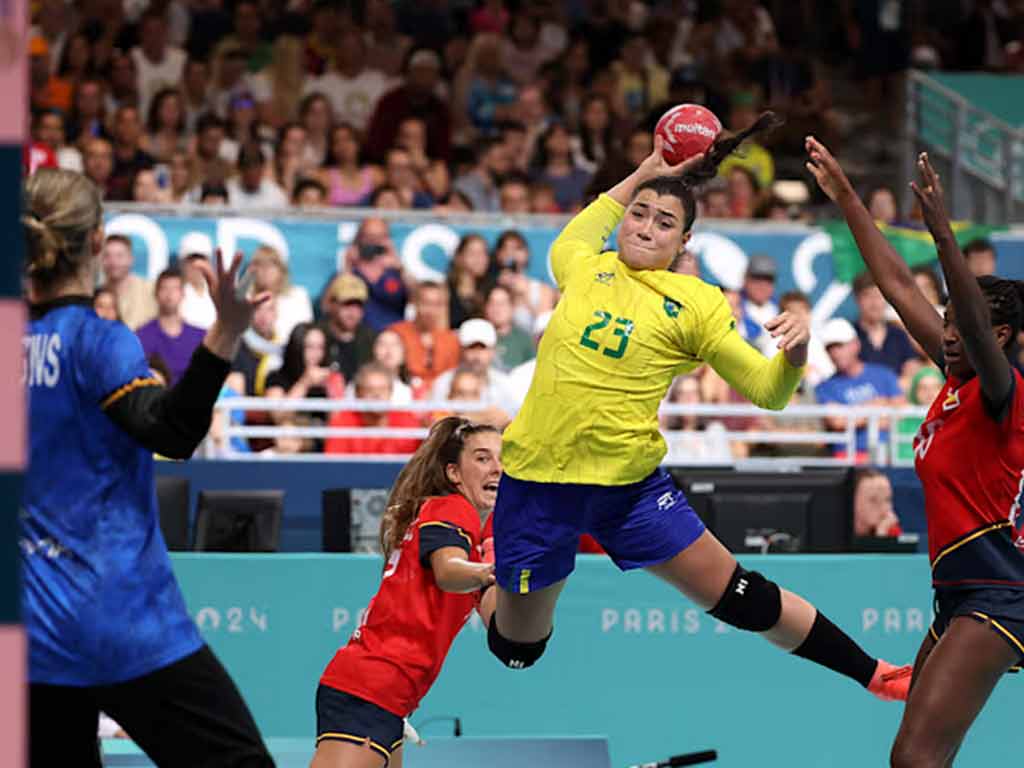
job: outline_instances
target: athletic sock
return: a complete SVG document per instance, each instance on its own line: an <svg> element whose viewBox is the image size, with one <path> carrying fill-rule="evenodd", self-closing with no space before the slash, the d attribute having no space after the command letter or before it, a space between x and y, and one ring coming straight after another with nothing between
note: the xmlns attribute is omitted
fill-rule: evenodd
<svg viewBox="0 0 1024 768"><path fill-rule="evenodd" d="M814 662L853 679L867 688L874 674L878 661L866 654L860 646L819 611L808 635L801 645L791 653Z"/></svg>

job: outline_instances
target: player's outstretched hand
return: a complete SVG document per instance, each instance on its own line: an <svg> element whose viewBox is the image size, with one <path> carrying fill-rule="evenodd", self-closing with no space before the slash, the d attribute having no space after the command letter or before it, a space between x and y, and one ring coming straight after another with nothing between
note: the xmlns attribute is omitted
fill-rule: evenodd
<svg viewBox="0 0 1024 768"><path fill-rule="evenodd" d="M802 317L789 312L784 312L765 323L764 327L773 338L777 340L777 347L782 350L791 365L798 367L806 364L810 333L808 321Z"/></svg>
<svg viewBox="0 0 1024 768"><path fill-rule="evenodd" d="M217 311L217 322L222 330L228 334L240 336L248 327L255 308L270 298L270 292L265 292L252 296L248 296L254 274L248 269L239 281L238 277L243 257L242 252L236 252L228 269L224 269L221 250L217 249L214 255L214 265L198 259L196 265L202 273L209 287L211 298Z"/></svg>
<svg viewBox="0 0 1024 768"><path fill-rule="evenodd" d="M808 136L805 140L805 147L809 158L805 165L815 178L822 191L834 202L838 202L843 195L853 194L853 188L841 166L825 146L812 136Z"/></svg>
<svg viewBox="0 0 1024 768"><path fill-rule="evenodd" d="M944 198L944 192L939 175L931 165L927 153L921 152L918 158L917 165L921 180L920 184L914 181L910 181L911 188L919 202L924 220L929 230L936 239L941 235L951 234L951 228Z"/></svg>
<svg viewBox="0 0 1024 768"><path fill-rule="evenodd" d="M699 164L704 155L699 154L689 158L681 163L674 165L670 164L662 155L664 143L661 135L656 135L654 139L654 147L652 153L643 160L637 170L637 182L642 183L650 179L662 176L678 176Z"/></svg>

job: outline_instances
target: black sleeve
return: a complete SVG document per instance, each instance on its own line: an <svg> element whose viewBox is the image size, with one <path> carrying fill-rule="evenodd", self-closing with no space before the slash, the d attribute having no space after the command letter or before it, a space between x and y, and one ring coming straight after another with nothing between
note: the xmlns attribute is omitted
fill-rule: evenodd
<svg viewBox="0 0 1024 768"><path fill-rule="evenodd" d="M180 380L170 390L157 385L143 386L128 390L105 404L104 410L115 423L149 450L172 459L188 459L209 431L213 408L231 364L215 355L201 344L193 354L190 364Z"/></svg>
<svg viewBox="0 0 1024 768"><path fill-rule="evenodd" d="M468 533L458 526L450 523L439 521L430 521L420 524L419 555L421 565L426 568L431 567L430 556L437 550L446 547L460 547L469 555L471 551L471 539Z"/></svg>

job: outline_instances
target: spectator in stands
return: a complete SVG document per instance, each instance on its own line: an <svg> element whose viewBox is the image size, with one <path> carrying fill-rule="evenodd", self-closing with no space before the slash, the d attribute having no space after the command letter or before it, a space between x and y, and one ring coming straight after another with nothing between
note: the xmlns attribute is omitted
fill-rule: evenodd
<svg viewBox="0 0 1024 768"><path fill-rule="evenodd" d="M360 437L332 437L327 439L324 450L329 454L412 454L422 441L417 437ZM413 414L403 411L381 410L377 411L341 411L333 413L328 423L332 427L383 428L410 429L420 427L420 422ZM388 403L392 401L394 377L389 369L371 361L360 368L355 377L355 394L357 400Z"/></svg>
<svg viewBox="0 0 1024 768"><path fill-rule="evenodd" d="M219 182L213 182L207 181L201 185L199 193L199 201L201 205L224 206L228 205L228 191L225 185Z"/></svg>
<svg viewBox="0 0 1024 768"><path fill-rule="evenodd" d="M197 262L202 261L211 262L214 255L212 240L202 232L192 231L183 236L178 246L177 261L184 283L184 291L180 314L186 323L207 330L216 321L216 310L205 279Z"/></svg>
<svg viewBox="0 0 1024 768"><path fill-rule="evenodd" d="M291 198L292 206L300 208L318 208L327 206L327 190L319 181L309 178L300 178L296 183Z"/></svg>
<svg viewBox="0 0 1024 768"><path fill-rule="evenodd" d="M809 343L808 356L804 381L808 387L812 389L835 374L835 367L821 339L816 335L812 333ZM780 299L779 306L781 312L788 312L798 315L806 321L809 327L812 325L811 320L812 307L809 297L804 293L797 291L791 291L784 294Z"/></svg>
<svg viewBox="0 0 1024 768"><path fill-rule="evenodd" d="M283 363L283 339L276 334L277 312L277 303L274 297L256 307L249 327L243 335L240 346L227 381L235 391L246 396L259 397L266 395L268 376L278 370Z"/></svg>
<svg viewBox="0 0 1024 768"><path fill-rule="evenodd" d="M130 55L136 68L139 94L138 108L141 115L148 114L150 103L156 93L167 87L176 88L181 81L187 56L183 50L168 44L168 33L165 12L154 7L143 14L139 22L139 45L131 50Z"/></svg>
<svg viewBox="0 0 1024 768"><path fill-rule="evenodd" d="M135 330L157 316L157 307L154 297L154 287L150 282L139 275L133 273L134 258L130 238L120 234L112 234L106 237L102 254L102 267L105 287L113 292L117 299L117 308L119 317L130 329Z"/></svg>
<svg viewBox="0 0 1024 768"><path fill-rule="evenodd" d="M941 371L933 365L925 365L911 378L907 391L907 398L910 405L928 408L942 389L945 379ZM912 462L915 456L913 444L913 439L917 434L924 419L916 416L908 416L900 419L897 426L897 430L902 439L898 444L897 455L900 460Z"/></svg>
<svg viewBox="0 0 1024 768"><path fill-rule="evenodd" d="M395 191L403 208L408 209L414 208L419 209L429 208L433 206L434 200L430 193L426 190L422 181L415 169L411 154L404 149L396 146L389 149L386 155L385 170L385 184Z"/></svg>
<svg viewBox="0 0 1024 768"><path fill-rule="evenodd" d="M277 317L276 335L280 338L289 338L293 329L299 324L313 321L313 312L310 298L305 288L291 283L288 265L281 253L271 246L264 245L257 248L252 254L248 269L254 274L253 289L257 293L267 291L276 297L278 319Z"/></svg>
<svg viewBox="0 0 1024 768"><path fill-rule="evenodd" d="M190 156L187 151L178 151L172 154L168 167L168 194L169 200L172 204L189 202L196 185L196 181Z"/></svg>
<svg viewBox="0 0 1024 768"><path fill-rule="evenodd" d="M994 246L988 239L978 238L967 243L963 249L964 255L973 274L977 276L994 275L996 270L996 256Z"/></svg>
<svg viewBox="0 0 1024 768"><path fill-rule="evenodd" d="M63 54L63 50L71 33L73 19L72 8L62 0L44 0L33 15L35 23L29 28L30 38L37 37L47 44L48 54L47 66L48 71L56 72Z"/></svg>
<svg viewBox="0 0 1024 768"><path fill-rule="evenodd" d="M566 124L582 134L584 130L582 120L586 98L599 95L591 92L590 86L593 73L590 42L583 36L575 35L568 43L564 54L549 63L542 75L547 84L548 95L552 103L559 105L559 113ZM601 95L608 103L609 110L615 117L615 111L608 97Z"/></svg>
<svg viewBox="0 0 1024 768"><path fill-rule="evenodd" d="M743 317L753 321L757 327L757 335L749 339L755 341L763 334L764 324L778 315L779 309L773 298L777 273L777 265L773 257L763 254L753 254L749 259L741 292ZM771 354L775 355L775 350L771 344Z"/></svg>
<svg viewBox="0 0 1024 768"><path fill-rule="evenodd" d="M188 366L193 353L205 336L205 330L185 323L181 315L181 306L183 298L183 283L180 271L172 267L163 271L157 278L155 289L157 308L157 317L141 326L136 331L146 356L157 354L165 360L171 374L170 386L175 384Z"/></svg>
<svg viewBox="0 0 1024 768"><path fill-rule="evenodd" d="M496 352L497 336L493 325L481 318L474 318L465 321L459 328L458 339L460 346L459 365L467 367L474 371L484 379L484 401L506 409L516 400L509 377L494 366ZM432 387L431 400L444 400L451 387L454 370L450 369L437 377Z"/></svg>
<svg viewBox="0 0 1024 768"><path fill-rule="evenodd" d="M511 370L508 376L510 393L514 396L514 401L509 403L510 412L514 414L521 408L532 382L536 367L536 356ZM552 315L552 311L546 311L537 316L532 331L533 347L536 351L542 336Z"/></svg>
<svg viewBox="0 0 1024 768"><path fill-rule="evenodd" d="M310 75L319 76L328 71L335 55L338 38L341 31L343 21L338 4L327 0L317 0L311 9L309 23L309 31L306 37L304 55L306 72Z"/></svg>
<svg viewBox="0 0 1024 768"><path fill-rule="evenodd" d="M712 181L704 187L700 200L701 216L705 218L722 219L731 217L731 212L728 187L724 180L719 183Z"/></svg>
<svg viewBox="0 0 1024 768"><path fill-rule="evenodd" d="M366 284L353 274L339 274L331 281L325 294L327 309L325 329L327 340L327 364L341 372L347 382L353 381L357 370L371 360L374 334L363 322L365 304L368 298Z"/></svg>
<svg viewBox="0 0 1024 768"><path fill-rule="evenodd" d="M66 144L66 132L62 114L55 110L46 110L36 114L33 120L33 138L53 152L58 167L79 172L83 171L83 157L77 148Z"/></svg>
<svg viewBox="0 0 1024 768"><path fill-rule="evenodd" d="M190 134L198 132L198 124L201 117L209 113L212 107L212 102L210 96L211 87L210 68L205 60L191 57L185 64L180 90L187 129Z"/></svg>
<svg viewBox="0 0 1024 768"><path fill-rule="evenodd" d="M415 117L423 121L426 129L426 155L446 162L450 159L451 117L448 105L436 95L441 73L441 60L433 50L419 49L409 57L404 82L381 97L370 121L366 143L367 156L375 162L383 162L386 150L394 144L399 127L406 118ZM377 5L387 5L383 0L373 0Z"/></svg>
<svg viewBox="0 0 1024 768"><path fill-rule="evenodd" d="M647 41L642 34L635 33L629 35L623 44L619 58L612 65L612 72L615 76L618 94L630 114L643 115L653 106L664 102L668 97L669 73L650 56Z"/></svg>
<svg viewBox="0 0 1024 768"><path fill-rule="evenodd" d="M542 85L534 82L519 89L515 106L516 120L514 126L518 130L521 125L522 134L517 140L506 135L506 122L499 127L509 149L512 166L524 170L530 170L535 160L541 137L558 121L548 102Z"/></svg>
<svg viewBox="0 0 1024 768"><path fill-rule="evenodd" d="M307 140L312 163L316 166L322 165L326 162L329 146L330 131L333 119L329 100L321 93L312 92L306 95L302 100L299 107L299 120L307 132Z"/></svg>
<svg viewBox="0 0 1024 768"><path fill-rule="evenodd" d="M493 280L487 244L482 236L475 234L469 234L462 237L455 250L450 261L447 276L449 299L449 323L452 328L459 328L466 319L482 315L486 292Z"/></svg>
<svg viewBox="0 0 1024 768"><path fill-rule="evenodd" d="M267 376L265 396L270 399L291 398L342 398L344 393L344 382L340 373L327 366L326 335L318 325L304 322L295 326L284 349L281 367ZM282 426L323 426L326 422L326 414L322 411L273 411L273 421ZM276 450L283 453L318 452L322 450L323 440L283 436L276 439L275 444Z"/></svg>
<svg viewBox="0 0 1024 768"><path fill-rule="evenodd" d="M29 42L29 68L30 106L31 110L48 109L58 109L65 113L71 108L72 90L72 83L54 74L51 66L49 45L42 36L33 36Z"/></svg>
<svg viewBox="0 0 1024 768"><path fill-rule="evenodd" d="M175 152L187 149L187 139L184 106L180 91L174 88L163 88L155 94L150 104L146 127L146 134L140 139L140 146L150 154L156 162L168 162Z"/></svg>
<svg viewBox="0 0 1024 768"><path fill-rule="evenodd" d="M663 431L687 433L667 436L668 451L666 457L668 461L683 464L694 461L718 461L726 464L734 460L730 441L726 435L726 428L722 422L693 414L660 416L659 420ZM702 403L702 393L699 379L695 374L677 377L666 398L667 403L682 405L696 405Z"/></svg>
<svg viewBox="0 0 1024 768"><path fill-rule="evenodd" d="M389 77L397 77L400 73L413 44L412 37L399 33L396 22L396 12L390 0L367 0L364 11L365 35L367 50L367 63L369 67L380 71ZM438 69L441 60L438 58Z"/></svg>
<svg viewBox="0 0 1024 768"><path fill-rule="evenodd" d="M134 202L161 205L170 202L169 194L159 186L159 182L156 170L152 168L139 169L132 178L130 199Z"/></svg>
<svg viewBox="0 0 1024 768"><path fill-rule="evenodd" d="M429 421L434 424L441 419L453 415L468 419L477 423L485 423L502 430L510 423L511 417L503 408L492 404L485 404L485 396L486 382L484 377L475 370L464 365L461 365L452 372L451 384L446 399L453 401L481 403L480 407L469 410L451 411L447 410L437 411L429 414Z"/></svg>
<svg viewBox="0 0 1024 768"><path fill-rule="evenodd" d="M911 269L918 288L926 298L937 310L941 315L944 310L945 300L945 292L941 280L932 267L926 265L922 265Z"/></svg>
<svg viewBox="0 0 1024 768"><path fill-rule="evenodd" d="M95 74L95 69L92 58L92 45L90 39L83 32L76 32L68 37L60 57L60 62L56 71L57 75L74 85L84 78Z"/></svg>
<svg viewBox="0 0 1024 768"><path fill-rule="evenodd" d="M973 70L1003 71L1007 63L1006 46L1017 38L1021 31L1009 16L1007 7L1011 3L1004 3L993 0L976 0L965 18L958 24L956 33L958 68Z"/></svg>
<svg viewBox="0 0 1024 768"><path fill-rule="evenodd" d="M500 199L498 189L499 182L510 169L509 157L504 142L498 137L486 137L476 142L477 159L471 171L455 178L453 189L466 196L470 201L475 212L494 212L500 210Z"/></svg>
<svg viewBox="0 0 1024 768"><path fill-rule="evenodd" d="M500 121L519 118L516 106L517 88L504 71L501 60L501 39L491 34L480 34L473 39L462 68L456 78L455 102L464 112L464 117L468 119L470 127L485 136L495 134Z"/></svg>
<svg viewBox="0 0 1024 768"><path fill-rule="evenodd" d="M849 322L841 318L833 318L823 328L821 338L836 368L836 374L817 386L815 393L819 403L836 403L853 406L891 406L902 405L904 400L896 375L887 367L862 361L860 357L860 343L855 329ZM867 417L855 419L856 435L856 458L858 462L869 461L868 447ZM825 419L827 430L841 432L847 429L847 418L842 416L830 416ZM883 420L879 436L882 442L888 442L888 424ZM834 455L846 458L845 447L838 444L833 447Z"/></svg>
<svg viewBox="0 0 1024 768"><path fill-rule="evenodd" d="M113 170L107 185L107 200L131 200L131 185L135 174L140 170L152 168L155 162L154 157L141 148L142 128L138 111L135 107L123 106L118 109L115 115L113 132L114 142L113 158L114 162Z"/></svg>
<svg viewBox="0 0 1024 768"><path fill-rule="evenodd" d="M599 94L590 94L582 102L578 133L571 138L570 142L575 166L592 175L607 159L613 150L615 137L611 110L608 100Z"/></svg>
<svg viewBox="0 0 1024 768"><path fill-rule="evenodd" d="M587 172L575 166L570 143L570 136L564 125L555 122L539 138L533 164L533 181L549 184L553 187L555 198L561 211L566 212L574 211L581 206L590 176Z"/></svg>
<svg viewBox="0 0 1024 768"><path fill-rule="evenodd" d="M137 69L134 59L128 54L115 51L111 58L110 68L105 91L105 110L108 115L113 114L122 106L137 107L140 102Z"/></svg>
<svg viewBox="0 0 1024 768"><path fill-rule="evenodd" d="M540 23L527 8L523 8L512 17L507 34L502 40L501 61L504 69L514 83L521 86L534 81L537 75L545 64L561 52L547 43L540 35Z"/></svg>
<svg viewBox="0 0 1024 768"><path fill-rule="evenodd" d="M740 167L746 168L752 172L760 189L766 189L770 187L775 177L774 161L771 153L763 146L753 139L747 139L738 150L724 160L719 167L718 175L723 178L728 178L733 168ZM760 107L756 95L751 91L737 91L731 98L728 118L726 126L731 131L743 130L753 124L760 113Z"/></svg>
<svg viewBox="0 0 1024 768"><path fill-rule="evenodd" d="M887 319L888 304L868 271L864 271L854 280L853 287L854 298L858 307L858 317L854 324L860 344L860 358L863 362L883 365L899 376L906 362L919 356L905 331Z"/></svg>
<svg viewBox="0 0 1024 768"><path fill-rule="evenodd" d="M449 191L450 180L447 166L443 161L428 155L426 124L424 120L411 115L402 120L395 141L395 146L405 150L409 155L412 169L418 177L421 188L434 200L445 198Z"/></svg>
<svg viewBox="0 0 1024 768"><path fill-rule="evenodd" d="M213 61L212 82L209 94L211 109L216 116L222 119L227 119L232 100L241 96L251 96L252 90L246 68L246 56L238 47L226 47L219 51Z"/></svg>
<svg viewBox="0 0 1024 768"><path fill-rule="evenodd" d="M754 172L748 168L741 166L735 166L729 172L727 178L727 185L729 197L729 212L730 218L739 219L752 219L762 199L761 191Z"/></svg>
<svg viewBox="0 0 1024 768"><path fill-rule="evenodd" d="M321 76L308 80L304 88L304 93L322 93L329 99L335 120L348 122L361 132L366 129L379 100L393 85L392 81L380 71L368 67L366 60L366 47L362 32L358 27L352 26L340 32L334 54L334 68Z"/></svg>
<svg viewBox="0 0 1024 768"><path fill-rule="evenodd" d="M237 150L234 158L230 158L232 152L226 141L226 127L224 121L212 114L204 114L199 120L196 127L195 146L193 160L193 175L201 182L214 182L223 183L226 170L225 161L237 162Z"/></svg>
<svg viewBox="0 0 1024 768"><path fill-rule="evenodd" d="M251 73L258 72L270 63L272 55L271 44L263 38L261 16L263 12L257 0L238 0L234 5L233 26L233 34L226 37L220 42L218 49L233 48L241 51L245 58L246 70Z"/></svg>
<svg viewBox="0 0 1024 768"><path fill-rule="evenodd" d="M105 112L104 85L102 81L94 77L82 79L76 86L73 93L73 102L67 125L67 140L81 147L81 143L89 138L99 137L105 133Z"/></svg>
<svg viewBox="0 0 1024 768"><path fill-rule="evenodd" d="M483 314L484 318L494 326L497 336L495 368L507 373L516 367L535 357L536 352L531 335L513 323L513 303L511 291L503 285L493 285L487 294Z"/></svg>
<svg viewBox="0 0 1024 768"><path fill-rule="evenodd" d="M240 209L283 208L288 206L288 198L283 189L265 174L265 156L258 143L250 142L241 148L238 159L239 174L237 178L229 179L226 184L230 205Z"/></svg>
<svg viewBox="0 0 1024 768"><path fill-rule="evenodd" d="M416 286L413 300L415 313L412 320L395 323L391 327L401 337L406 353L406 363L410 377L410 383L417 396L429 391L440 374L457 366L460 358L459 339L455 332L450 329L447 320L448 297L445 285L434 282L423 281Z"/></svg>
<svg viewBox="0 0 1024 768"><path fill-rule="evenodd" d="M896 537L903 533L899 519L893 507L893 489L888 476L874 468L864 468L856 471L854 479L853 502L853 533L855 537Z"/></svg>
<svg viewBox="0 0 1024 768"><path fill-rule="evenodd" d="M409 375L405 363L405 348L401 337L394 330L386 329L379 333L373 343L372 352L372 361L382 366L391 372L393 382L391 403L402 405L407 404L413 400L413 392L409 384ZM354 397L354 384L350 395Z"/></svg>
<svg viewBox="0 0 1024 768"><path fill-rule="evenodd" d="M298 123L285 123L279 130L272 162L265 173L286 195L290 200L298 179L306 175L312 175L315 169L309 165L305 129Z"/></svg>
<svg viewBox="0 0 1024 768"><path fill-rule="evenodd" d="M353 127L347 123L338 123L331 129L329 148L326 164L316 172L320 182L328 191L327 201L333 206L351 206L358 205L368 198L379 185L383 183L383 173L375 166L360 163L360 146L357 133Z"/></svg>
<svg viewBox="0 0 1024 768"><path fill-rule="evenodd" d="M345 252L345 263L351 272L366 283L369 294L365 307L365 322L375 333L404 319L408 296L402 267L386 221L379 218L367 218L362 221L352 244Z"/></svg>
<svg viewBox="0 0 1024 768"><path fill-rule="evenodd" d="M894 224L900 220L899 206L894 192L889 186L879 185L870 190L866 199L868 209L874 219L885 224Z"/></svg>
<svg viewBox="0 0 1024 768"><path fill-rule="evenodd" d="M517 171L512 171L503 177L498 188L501 213L520 215L531 213L532 209L530 178L524 173Z"/></svg>
<svg viewBox="0 0 1024 768"><path fill-rule="evenodd" d="M410 207L403 200L398 191L394 187L387 185L381 185L372 192L369 202L369 206L375 209L384 210L406 210Z"/></svg>
<svg viewBox="0 0 1024 768"><path fill-rule="evenodd" d="M256 101L260 122L275 128L285 122L297 119L305 75L303 56L303 45L300 39L292 35L282 34L273 43L271 59L269 63L249 79L253 97Z"/></svg>
<svg viewBox="0 0 1024 768"><path fill-rule="evenodd" d="M527 274L530 260L529 246L524 236L516 230L506 230L499 235L493 250L492 263L497 271L497 283L509 289L513 302L513 322L521 328L529 332L534 333L536 319L543 313L553 309L557 300L557 293L550 285Z"/></svg>
<svg viewBox="0 0 1024 768"><path fill-rule="evenodd" d="M117 306L117 297L111 288L104 286L99 288L94 292L93 297L92 304L94 312L100 317L108 320L117 321L122 321Z"/></svg>

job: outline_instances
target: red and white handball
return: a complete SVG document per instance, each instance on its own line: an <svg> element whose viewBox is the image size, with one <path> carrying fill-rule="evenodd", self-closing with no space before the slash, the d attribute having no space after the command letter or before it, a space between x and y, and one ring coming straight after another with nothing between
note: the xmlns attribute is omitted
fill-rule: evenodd
<svg viewBox="0 0 1024 768"><path fill-rule="evenodd" d="M660 118L655 129L655 136L660 135L663 140L662 155L669 164L676 165L707 150L722 131L722 124L715 114L705 107L697 104L682 104L671 108Z"/></svg>

